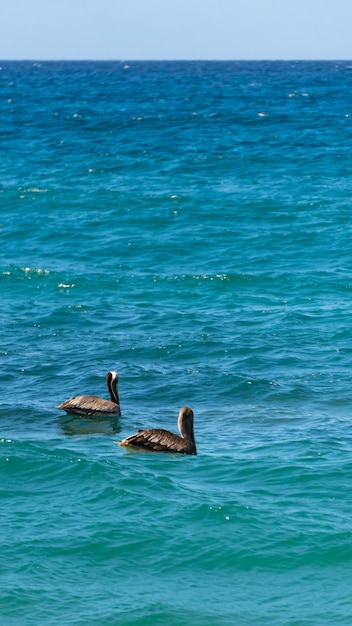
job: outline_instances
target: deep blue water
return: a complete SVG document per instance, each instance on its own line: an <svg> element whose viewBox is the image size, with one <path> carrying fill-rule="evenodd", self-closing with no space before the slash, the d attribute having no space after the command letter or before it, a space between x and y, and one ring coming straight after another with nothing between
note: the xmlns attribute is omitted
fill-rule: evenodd
<svg viewBox="0 0 352 626"><path fill-rule="evenodd" d="M3 626L152 626L327 626L351 623L352 508L350 497L352 478L352 333L352 62L6 62L0 63L0 276L1 282L0 405L0 618ZM198 456L192 457L127 452L113 443L143 427L157 426L176 431L177 412L182 405L193 407ZM83 418L65 415L55 406L78 393L106 396L105 373L118 370L122 418Z"/></svg>

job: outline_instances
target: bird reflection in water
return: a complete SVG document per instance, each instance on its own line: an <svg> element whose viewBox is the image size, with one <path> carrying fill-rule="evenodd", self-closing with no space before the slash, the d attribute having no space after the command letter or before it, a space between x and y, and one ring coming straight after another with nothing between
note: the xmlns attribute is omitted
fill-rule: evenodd
<svg viewBox="0 0 352 626"><path fill-rule="evenodd" d="M72 414L67 414L67 415L59 417L59 424L64 435L69 436L77 436L97 434L102 434L112 436L120 432L121 428L119 421L118 416L109 416L99 417L99 419L89 418Z"/></svg>

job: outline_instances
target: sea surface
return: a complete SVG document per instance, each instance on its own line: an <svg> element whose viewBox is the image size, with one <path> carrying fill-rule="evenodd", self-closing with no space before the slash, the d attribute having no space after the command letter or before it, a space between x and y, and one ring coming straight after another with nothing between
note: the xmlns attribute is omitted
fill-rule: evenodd
<svg viewBox="0 0 352 626"><path fill-rule="evenodd" d="M0 472L0 624L6 626L351 626L352 614L352 62L5 62L0 63ZM178 410L189 405L194 411L198 456L130 453L114 443L140 429L155 426L176 432ZM118 370L121 418L85 418L64 414L56 405L73 395L92 394L107 397L105 377L108 370Z"/></svg>

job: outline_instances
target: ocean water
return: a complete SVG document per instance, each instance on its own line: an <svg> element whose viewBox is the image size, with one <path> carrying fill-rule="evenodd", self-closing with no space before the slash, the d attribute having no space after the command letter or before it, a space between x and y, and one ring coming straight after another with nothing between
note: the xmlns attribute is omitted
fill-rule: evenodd
<svg viewBox="0 0 352 626"><path fill-rule="evenodd" d="M2 626L229 626L350 626L352 618L352 343L352 62L7 62L0 63L0 228L1 232L0 451L0 619ZM140 428L156 426L175 431L180 406L193 407L198 456L130 453L114 443ZM119 371L121 418L82 418L66 415L55 406L72 395L91 393L106 397L105 374L112 369Z"/></svg>

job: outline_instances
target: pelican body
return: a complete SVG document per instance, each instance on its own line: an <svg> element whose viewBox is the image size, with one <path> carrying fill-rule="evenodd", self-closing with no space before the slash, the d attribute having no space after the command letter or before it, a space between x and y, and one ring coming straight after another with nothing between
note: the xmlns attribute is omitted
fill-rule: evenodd
<svg viewBox="0 0 352 626"><path fill-rule="evenodd" d="M116 371L107 372L106 379L107 386L111 400L107 400L93 395L81 396L76 396L71 398L56 407L62 409L67 412L65 413L87 416L112 415L120 416L121 415L118 392L118 375Z"/></svg>
<svg viewBox="0 0 352 626"><path fill-rule="evenodd" d="M193 419L193 411L188 407L181 407L178 418L178 426L181 436L163 429L151 428L153 429L140 430L136 433L117 443L121 446L126 448L169 453L177 453L193 455L197 455L196 445L194 436Z"/></svg>

